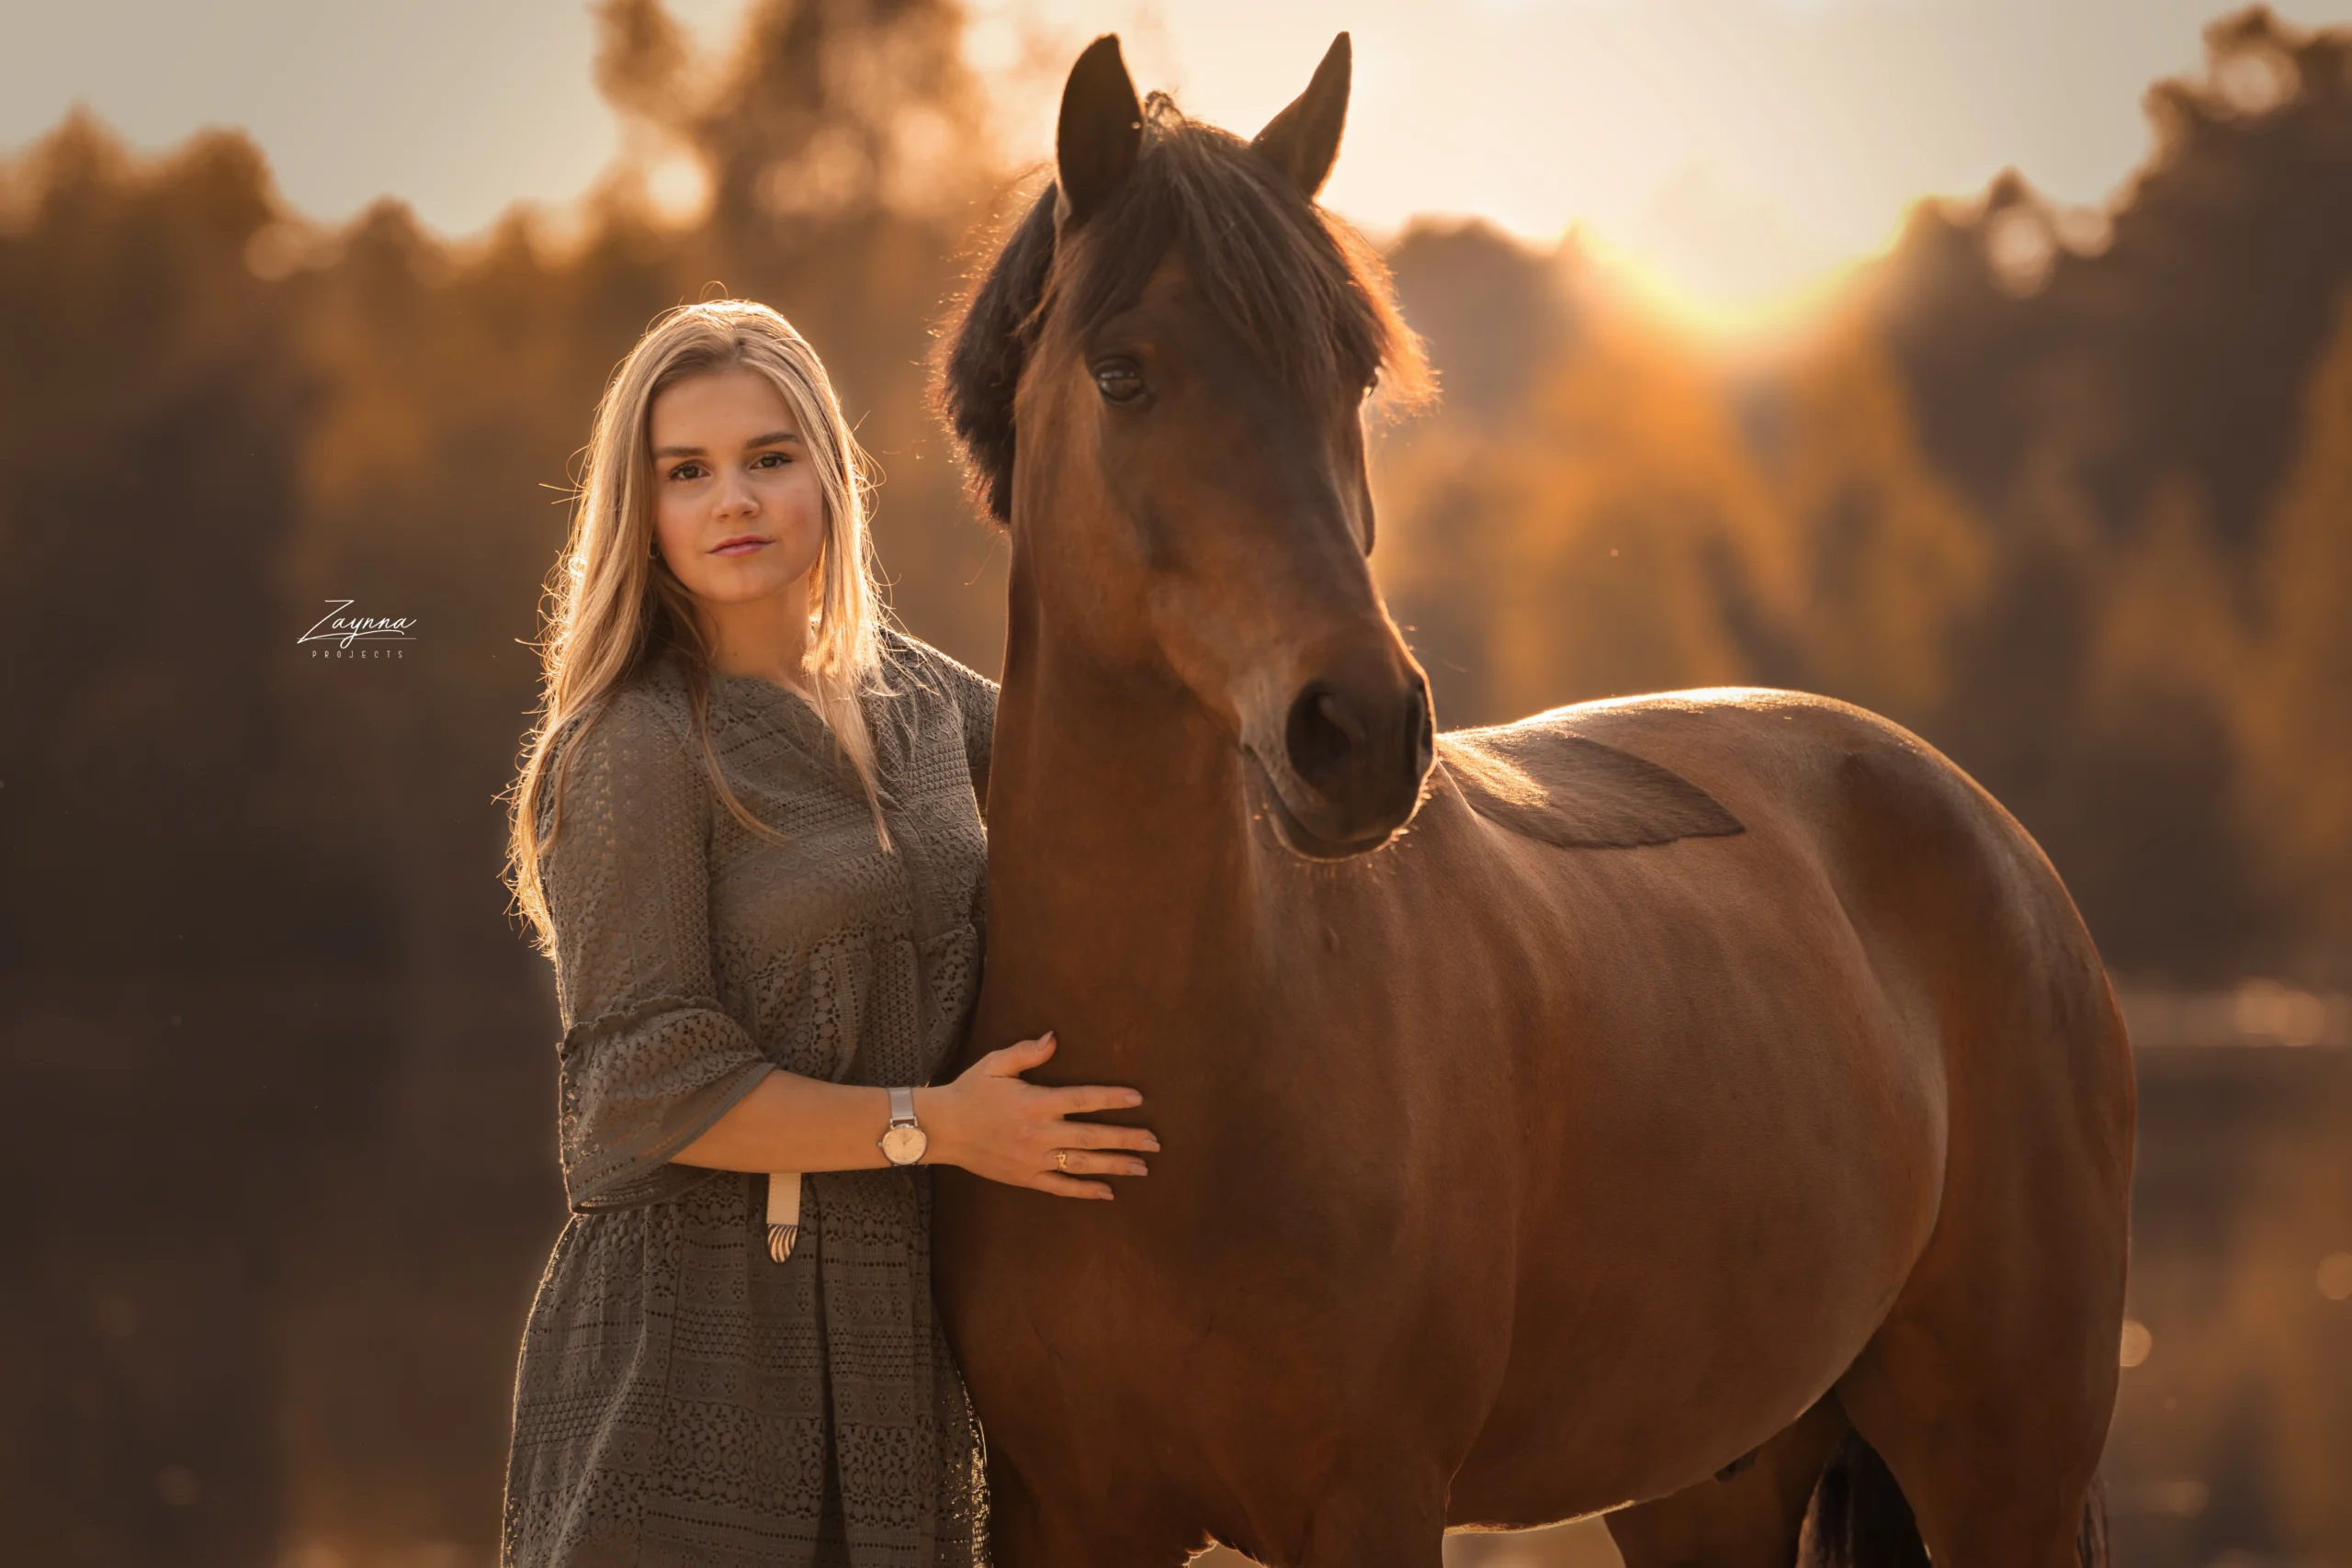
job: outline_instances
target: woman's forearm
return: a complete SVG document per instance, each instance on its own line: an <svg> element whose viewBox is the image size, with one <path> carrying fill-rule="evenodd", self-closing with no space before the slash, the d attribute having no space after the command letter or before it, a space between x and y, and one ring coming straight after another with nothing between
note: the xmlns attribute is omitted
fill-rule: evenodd
<svg viewBox="0 0 2352 1568"><path fill-rule="evenodd" d="M776 1068L759 1082L705 1133L673 1157L675 1163L728 1170L752 1172L811 1172L876 1168L889 1164L877 1144L888 1122L888 1090L878 1087L836 1084Z"/></svg>
<svg viewBox="0 0 2352 1568"><path fill-rule="evenodd" d="M1158 1139L1147 1128L1069 1119L1106 1111L1135 1109L1143 1100L1133 1089L1095 1086L1048 1088L1027 1083L1019 1075L1046 1063L1056 1049L1050 1033L987 1054L951 1083L913 1088L914 1111L929 1143L922 1163L956 1165L991 1179L1072 1197L1110 1198L1109 1184L1091 1178L1146 1175L1145 1155L1159 1150ZM774 1069L697 1139L672 1157L675 1163L741 1172L801 1173L877 1168L890 1164L878 1145L890 1118L887 1089L839 1084Z"/></svg>

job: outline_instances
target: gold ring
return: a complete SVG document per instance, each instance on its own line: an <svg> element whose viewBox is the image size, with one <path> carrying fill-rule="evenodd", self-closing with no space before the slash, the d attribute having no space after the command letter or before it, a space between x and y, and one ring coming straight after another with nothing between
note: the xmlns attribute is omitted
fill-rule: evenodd
<svg viewBox="0 0 2352 1568"><path fill-rule="evenodd" d="M1056 1149L1053 1159L1057 1169L1067 1175L1067 1157L1069 1151L1065 1149Z"/></svg>

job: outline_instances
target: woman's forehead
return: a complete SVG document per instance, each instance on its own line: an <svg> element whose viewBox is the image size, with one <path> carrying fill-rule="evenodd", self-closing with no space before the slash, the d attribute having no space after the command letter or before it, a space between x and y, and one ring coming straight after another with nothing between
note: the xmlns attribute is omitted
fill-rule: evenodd
<svg viewBox="0 0 2352 1568"><path fill-rule="evenodd" d="M654 398L649 418L655 445L672 445L671 435L683 440L697 435L722 441L741 441L780 431L798 434L798 423L788 402L770 378L747 367L723 367L692 375L665 386Z"/></svg>

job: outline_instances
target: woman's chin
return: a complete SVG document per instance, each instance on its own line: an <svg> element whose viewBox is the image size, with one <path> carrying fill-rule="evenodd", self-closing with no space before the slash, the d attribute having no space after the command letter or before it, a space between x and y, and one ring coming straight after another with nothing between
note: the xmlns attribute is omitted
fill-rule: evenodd
<svg viewBox="0 0 2352 1568"><path fill-rule="evenodd" d="M694 563L689 572L679 573L680 580L696 599L714 606L743 607L797 593L805 603L808 598L814 559L804 561L797 572L776 546L770 545L746 554L729 557L708 556Z"/></svg>

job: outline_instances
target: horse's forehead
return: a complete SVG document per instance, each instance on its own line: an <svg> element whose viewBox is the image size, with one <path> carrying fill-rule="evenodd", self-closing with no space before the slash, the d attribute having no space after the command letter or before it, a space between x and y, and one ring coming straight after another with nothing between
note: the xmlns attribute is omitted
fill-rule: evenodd
<svg viewBox="0 0 2352 1568"><path fill-rule="evenodd" d="M1157 310L1205 306L1205 298L1193 277L1180 248L1171 246L1151 272L1139 293L1137 303Z"/></svg>
<svg viewBox="0 0 2352 1568"><path fill-rule="evenodd" d="M1044 348L1040 358L1072 357L1084 355L1104 333L1139 337L1165 348L1182 344L1196 349L1214 343L1238 349L1239 344L1224 344L1234 335L1207 292L1200 285L1179 248L1171 245L1133 293L1105 314L1088 322L1061 314L1048 331L1051 345Z"/></svg>
<svg viewBox="0 0 2352 1568"><path fill-rule="evenodd" d="M1179 246L1171 245L1154 265L1134 295L1117 303L1102 321L1127 322L1138 320L1173 321L1211 309L1205 292L1200 288Z"/></svg>

